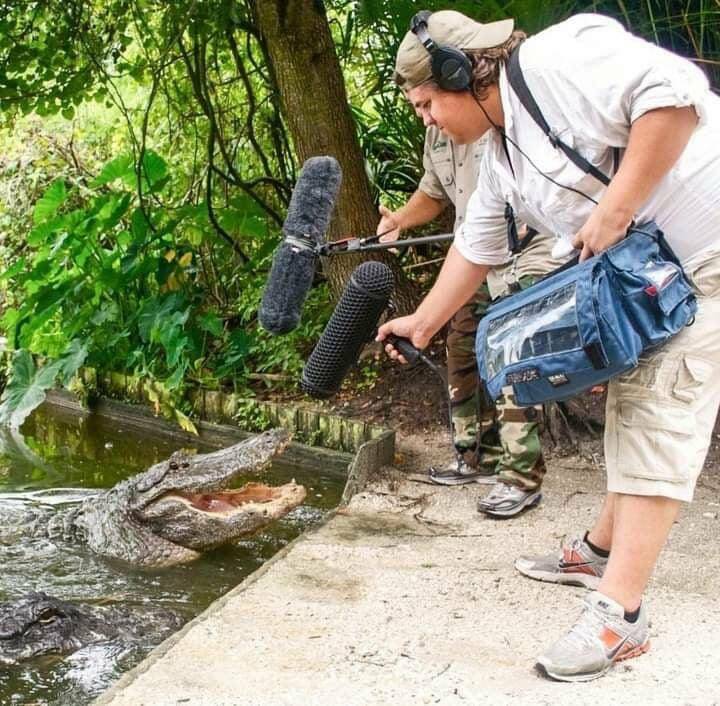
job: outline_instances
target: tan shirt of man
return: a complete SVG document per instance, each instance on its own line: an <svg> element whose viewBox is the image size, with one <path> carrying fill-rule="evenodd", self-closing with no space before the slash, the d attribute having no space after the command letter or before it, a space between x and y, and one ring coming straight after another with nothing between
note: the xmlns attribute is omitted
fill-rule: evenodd
<svg viewBox="0 0 720 706"><path fill-rule="evenodd" d="M392 241L398 239L402 230L426 224L438 216L452 203L455 208L455 219L453 231L456 235L465 218L468 201L477 184L480 165L489 132L476 142L465 145L457 145L432 124L426 130L423 163L425 170L417 189L403 207L394 212L381 205L379 210L382 217L375 233L385 233L380 241ZM521 257L514 264L508 252L508 263L491 268L487 275L487 284L492 299L506 293L509 283L526 276L533 277L542 276L560 264L552 258L551 253L554 237L540 233L524 250ZM524 230L520 229L520 235L524 238Z"/></svg>
<svg viewBox="0 0 720 706"><path fill-rule="evenodd" d="M380 209L381 219L377 229L377 233L388 231L380 240L385 241L397 240L402 230L426 224L442 213L448 205L453 204L455 208L455 220L453 232L457 232L464 219L468 200L476 186L485 139L469 145L456 145L435 126L429 126L426 131L423 159L424 173L417 189L404 206L394 212L381 205Z"/></svg>

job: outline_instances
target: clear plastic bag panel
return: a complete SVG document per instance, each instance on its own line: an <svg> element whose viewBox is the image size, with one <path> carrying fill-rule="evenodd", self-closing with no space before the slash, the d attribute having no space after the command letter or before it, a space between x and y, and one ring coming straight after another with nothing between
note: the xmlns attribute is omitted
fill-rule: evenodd
<svg viewBox="0 0 720 706"><path fill-rule="evenodd" d="M575 283L573 283L533 303L525 305L493 322L489 327L486 342L486 357L489 376L493 377L509 365L528 359L549 354L553 354L576 350L582 346L577 324Z"/></svg>

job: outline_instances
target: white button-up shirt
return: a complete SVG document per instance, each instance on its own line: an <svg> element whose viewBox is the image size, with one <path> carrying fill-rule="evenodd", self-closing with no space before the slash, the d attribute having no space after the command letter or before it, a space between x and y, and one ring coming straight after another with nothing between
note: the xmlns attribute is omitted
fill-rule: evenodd
<svg viewBox="0 0 720 706"><path fill-rule="evenodd" d="M693 105L699 117L698 125L680 158L636 214L636 223L655 219L682 262L720 244L720 98L711 92L704 74L689 61L626 32L618 22L600 15L582 14L551 27L523 42L519 61L528 86L553 133L610 177L614 166L613 148L626 148L632 122L648 111L663 107ZM455 237L455 246L465 258L474 263L496 265L509 260L504 205L510 203L519 219L540 231L554 233L558 238L554 253L558 258L569 253L571 240L587 220L595 203L559 185L571 186L599 201L606 187L574 165L560 149L556 149L523 106L502 71L499 83L506 133L527 156L523 156L508 140L511 170L498 133L491 134L481 165L478 186L470 199L465 222Z"/></svg>

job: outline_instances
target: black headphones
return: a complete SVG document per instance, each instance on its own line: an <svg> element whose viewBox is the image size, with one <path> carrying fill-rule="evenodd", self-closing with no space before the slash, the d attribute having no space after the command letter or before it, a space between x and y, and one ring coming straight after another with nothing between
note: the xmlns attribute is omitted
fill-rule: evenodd
<svg viewBox="0 0 720 706"><path fill-rule="evenodd" d="M428 10L419 12L412 18L410 29L430 54L432 76L442 90L458 92L470 89L472 77L472 64L467 55L459 49L449 46L436 44L429 34L428 29L428 20L432 13Z"/></svg>

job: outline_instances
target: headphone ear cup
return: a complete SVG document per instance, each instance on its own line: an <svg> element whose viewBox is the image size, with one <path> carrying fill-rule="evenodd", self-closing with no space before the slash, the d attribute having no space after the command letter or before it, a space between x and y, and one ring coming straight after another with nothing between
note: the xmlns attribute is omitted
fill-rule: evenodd
<svg viewBox="0 0 720 706"><path fill-rule="evenodd" d="M452 47L440 46L433 54L431 58L431 68L433 76L440 87L445 90L458 92L470 89L472 70L470 59L462 52Z"/></svg>

